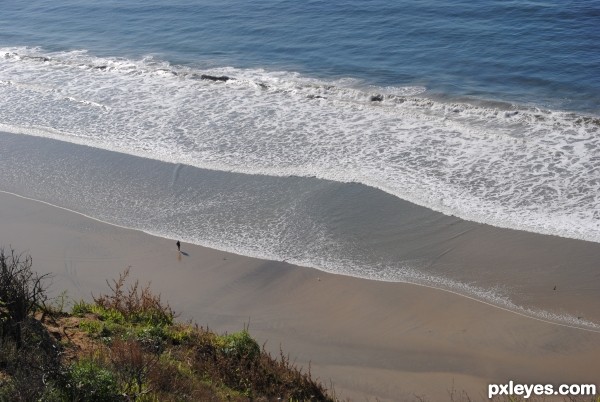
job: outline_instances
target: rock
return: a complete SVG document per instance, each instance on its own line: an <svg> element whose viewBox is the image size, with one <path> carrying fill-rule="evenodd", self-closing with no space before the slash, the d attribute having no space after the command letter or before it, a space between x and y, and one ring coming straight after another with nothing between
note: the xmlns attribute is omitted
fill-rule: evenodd
<svg viewBox="0 0 600 402"><path fill-rule="evenodd" d="M218 81L220 81L225 82L231 79L230 77L226 76L215 76L202 74L200 78L203 80Z"/></svg>

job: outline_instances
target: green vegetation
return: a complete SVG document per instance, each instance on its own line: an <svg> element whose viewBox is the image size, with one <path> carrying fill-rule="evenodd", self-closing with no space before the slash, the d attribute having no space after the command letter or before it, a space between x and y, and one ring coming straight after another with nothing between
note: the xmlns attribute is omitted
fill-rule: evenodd
<svg viewBox="0 0 600 402"><path fill-rule="evenodd" d="M303 401L336 401L335 397L327 395L325 387L311 378L311 374L295 367L283 353L275 359L258 345L246 328L236 333L220 335L196 325L176 323L174 311L147 287L140 287L137 281L126 287L129 270L108 284L110 292L93 298L93 302L75 302L69 315L63 311L66 301L65 293L52 301L48 300L44 283L47 278L32 271L31 257L0 250L0 401L268 401L272 400Z"/></svg>
<svg viewBox="0 0 600 402"><path fill-rule="evenodd" d="M101 364L90 358L83 358L74 362L70 365L67 377L69 381L68 394L70 400L83 400L93 402L109 401L118 400L119 390L119 386L115 374Z"/></svg>

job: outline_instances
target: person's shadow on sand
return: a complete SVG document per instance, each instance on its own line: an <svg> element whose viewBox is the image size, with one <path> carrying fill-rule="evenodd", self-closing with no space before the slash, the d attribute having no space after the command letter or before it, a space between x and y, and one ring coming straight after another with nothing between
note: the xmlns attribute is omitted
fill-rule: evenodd
<svg viewBox="0 0 600 402"><path fill-rule="evenodd" d="M180 261L182 260L182 255L187 256L185 257L189 257L189 254L183 251L178 251L177 256L177 260Z"/></svg>

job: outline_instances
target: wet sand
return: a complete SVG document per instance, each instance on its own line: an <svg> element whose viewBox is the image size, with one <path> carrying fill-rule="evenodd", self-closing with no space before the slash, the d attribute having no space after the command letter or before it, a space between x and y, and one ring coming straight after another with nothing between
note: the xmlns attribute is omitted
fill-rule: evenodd
<svg viewBox="0 0 600 402"><path fill-rule="evenodd" d="M249 323L251 333L273 353L279 353L280 346L299 365L307 367L310 361L312 374L327 384L332 382L338 396L357 400L413 400L415 395L426 395L430 401L449 400L448 389L466 390L473 400L485 399L488 383L502 383L510 380L523 383L595 383L600 366L600 333L571 328L528 318L447 292L410 284L380 282L329 274L308 268L250 258L183 243L180 255L174 241L110 225L42 203L0 192L0 246L14 248L32 255L35 270L54 273L51 293L57 294L66 289L72 299L86 298L107 290L105 279L114 278L127 267L131 267L132 276L152 285L181 315L181 319L192 319L219 332L240 330ZM517 266L531 260L526 250L545 255L557 267L544 277L539 293L530 296L534 305L570 306L572 298L588 298L594 306L599 298L590 290L569 290L569 283L584 283L576 273L558 269L562 265L594 257L586 243L545 236L525 234L516 237L481 226L460 237L443 258L457 265L468 256L471 264L478 259L494 262L488 251L494 249L491 243L503 241L502 248L520 244L509 259ZM597 280L597 275L591 268L582 272L592 280ZM558 291L546 288L553 282L559 282ZM591 267L595 261L585 261Z"/></svg>

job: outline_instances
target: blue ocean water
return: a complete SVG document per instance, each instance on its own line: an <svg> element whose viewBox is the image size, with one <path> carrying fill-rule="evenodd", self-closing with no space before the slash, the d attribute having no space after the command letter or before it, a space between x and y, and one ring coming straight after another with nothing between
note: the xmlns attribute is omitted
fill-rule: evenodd
<svg viewBox="0 0 600 402"><path fill-rule="evenodd" d="M509 294L499 294L509 279L483 277L465 279L458 270L427 271L422 249L445 246L446 236L458 236L464 228L458 219L600 243L600 73L600 4L596 2L554 1L305 1L227 0L219 1L29 1L4 0L0 12L0 132L11 133L0 138L0 189L65 207L99 219L169 237L264 258L284 260L329 271L384 280L407 281L441 287L516 309ZM406 201L426 208L417 210L406 207Z"/></svg>
<svg viewBox="0 0 600 402"><path fill-rule="evenodd" d="M351 0L327 2L318 0L301 2L264 0L184 1L34 1L26 2L5 0L0 15L0 42L5 46L39 46L48 51L85 49L98 56L137 58L151 54L175 64L226 66L292 71L319 78L353 77L378 86L420 85L439 95L464 96L598 113L600 105L600 6L597 2L565 1L418 1Z"/></svg>

